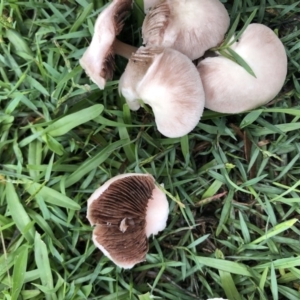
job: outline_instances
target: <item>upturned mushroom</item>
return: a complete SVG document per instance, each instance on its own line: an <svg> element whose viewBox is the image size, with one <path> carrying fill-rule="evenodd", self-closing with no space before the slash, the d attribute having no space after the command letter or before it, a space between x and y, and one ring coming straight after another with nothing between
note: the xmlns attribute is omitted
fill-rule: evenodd
<svg viewBox="0 0 300 300"><path fill-rule="evenodd" d="M198 63L198 68L202 81L206 98L205 107L217 112L226 113L238 113L255 108L267 103L275 97L281 89L285 81L287 70L287 56L283 44L273 31L265 25L259 24L250 24L243 33L238 41L233 44L231 48L244 59L254 72L255 77L246 71L244 68L233 61L220 55L215 57L208 57Z"/></svg>
<svg viewBox="0 0 300 300"><path fill-rule="evenodd" d="M165 195L155 184L154 178L148 174L135 174L129 173L114 177L108 181L94 192L88 200L87 217L91 225L95 226L93 232L93 240L95 245L109 258L118 266L127 269L131 268L136 264L145 260L146 254L148 251L148 237L153 234L154 235L165 228L169 210L168 202Z"/></svg>
<svg viewBox="0 0 300 300"><path fill-rule="evenodd" d="M95 24L93 37L91 43L80 60L80 64L93 82L97 84L100 89L104 89L107 80L112 79L115 66L114 59L114 55L115 53L123 56L128 59L132 53L136 51L136 48L123 43L116 39L116 35L120 33L123 27L125 18L132 6L132 0L112 0L114 1L100 13Z"/></svg>
<svg viewBox="0 0 300 300"><path fill-rule="evenodd" d="M158 131L168 137L180 137L192 131L199 121L204 109L204 93L199 75L195 66L188 57L173 49L158 47L141 47L132 55L124 72L120 79L119 86L119 90L125 98L131 110L137 110L141 107L141 102L150 105L153 111Z"/></svg>
<svg viewBox="0 0 300 300"><path fill-rule="evenodd" d="M230 23L229 16L223 4L218 0L161 0L151 8L145 18L142 28L143 41L146 46L155 46L169 47L177 50L186 55L193 60L203 56L204 52L210 48L214 47L221 43L228 28Z"/></svg>

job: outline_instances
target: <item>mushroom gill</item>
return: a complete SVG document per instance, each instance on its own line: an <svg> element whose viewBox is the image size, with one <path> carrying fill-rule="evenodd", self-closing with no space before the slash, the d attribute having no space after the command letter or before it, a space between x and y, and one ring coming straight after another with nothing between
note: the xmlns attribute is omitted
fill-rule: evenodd
<svg viewBox="0 0 300 300"><path fill-rule="evenodd" d="M186 55L193 60L202 56L206 50L216 46L221 43L228 28L230 21L229 16L223 4L218 0L161 0L153 6L147 14L144 21L142 28L143 41L146 46L159 46L172 48Z"/></svg>

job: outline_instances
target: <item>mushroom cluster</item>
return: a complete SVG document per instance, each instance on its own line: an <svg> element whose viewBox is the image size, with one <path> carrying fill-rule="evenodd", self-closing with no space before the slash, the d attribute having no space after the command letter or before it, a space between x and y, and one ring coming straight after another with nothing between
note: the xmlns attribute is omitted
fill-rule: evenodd
<svg viewBox="0 0 300 300"><path fill-rule="evenodd" d="M158 131L167 137L180 137L189 133L197 126L205 107L221 113L237 113L252 109L267 103L277 95L284 83L287 71L287 56L282 42L270 28L261 24L250 24L239 37L230 41L226 53L233 53L248 65L253 73L231 59L229 55L223 56L224 52L211 51L212 47L217 49L222 43L230 24L230 18L223 4L218 0L144 0L144 10L146 14L142 27L143 46L137 48L123 43L116 38L123 28L125 18L132 8L133 0L114 0L102 10L97 19L91 43L80 60L81 65L91 79L101 90L105 88L106 80L112 79L115 65L114 54L121 55L129 60L125 70L119 81L119 91L124 97L131 110L137 110L144 104L149 105L153 111ZM94 243L119 266L129 268L135 264L144 260L148 247L148 237L163 229L167 220L168 208L166 197L155 185L152 175L141 175L131 174L119 176L110 180L96 191L88 201L88 211L87 216L91 224L95 226L93 234ZM157 222L155 209L160 210L160 206L164 207L161 225L149 230L148 225ZM124 246L121 254L117 249L120 242ZM205 54L210 49L210 55Z"/></svg>
<svg viewBox="0 0 300 300"><path fill-rule="evenodd" d="M138 49L129 45L124 44L115 38L121 31L124 23L124 19L132 6L132 0L113 0L102 12L96 21L94 35L91 43L81 59L80 63L90 77L102 90L105 86L106 80L112 78L114 67L114 52L129 59L128 64L119 82L119 90L132 110L140 109L141 103L149 104L153 111L158 131L168 137L180 137L192 131L198 123L202 115L204 107L223 113L238 113L255 108L268 102L276 96L284 84L287 71L287 58L283 44L273 31L264 25L260 24L251 24L247 27L238 40L231 44L229 48L236 53L250 66L255 76L251 75L241 65L222 55L216 51L212 56L203 56L206 51L221 44L228 29L230 22L229 16L223 4L218 0L144 0L144 7L146 14L142 27L142 36L144 45ZM191 61L200 60L197 66Z"/></svg>
<svg viewBox="0 0 300 300"><path fill-rule="evenodd" d="M96 22L94 35L91 43L81 59L80 63L90 77L102 90L107 80L112 78L114 67L114 52L130 59L119 83L119 90L132 110L137 110L144 103L150 105L153 111L158 131L168 137L180 137L192 131L198 123L202 115L204 107L223 113L237 113L252 109L268 102L276 96L284 84L287 71L287 58L283 44L273 31L263 24L250 24L241 35L239 40L230 45L230 50L235 52L250 66L255 76L251 75L240 65L217 52L211 57L202 57L206 51L221 44L228 29L230 21L229 16L223 4L218 0L144 0L144 7L146 14L142 28L142 34L144 45L138 49L129 45L124 44L115 38L122 28L124 23L124 19L132 5L132 0L115 0L102 11ZM196 67L192 61L196 59L200 60Z"/></svg>

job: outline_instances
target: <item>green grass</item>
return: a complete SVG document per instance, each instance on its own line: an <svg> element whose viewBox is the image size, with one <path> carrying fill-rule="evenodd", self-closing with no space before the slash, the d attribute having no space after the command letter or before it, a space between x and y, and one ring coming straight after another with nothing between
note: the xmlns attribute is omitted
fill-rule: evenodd
<svg viewBox="0 0 300 300"><path fill-rule="evenodd" d="M225 3L233 23L240 13L239 31L256 8L255 22L262 22L276 31L284 44L289 58L289 70L285 86L274 101L253 111L231 116L206 111L197 128L187 136L175 139L164 138L156 129L152 112L143 110L131 112L118 94L118 79L126 64L125 60L117 58L117 68L114 80L102 91L89 81L78 62L90 40L96 16L107 1L78 0L32 1L0 0L0 299L10 300L25 299L65 300L100 299L202 299L221 297L233 300L300 299L300 228L298 220L300 213L300 83L300 2L288 1L229 0ZM167 229L150 240L150 249L145 262L125 271L117 267L97 250L91 240L92 229L86 218L86 202L90 194L108 178L123 172L150 172L168 193L170 212ZM143 16L135 3L133 12L127 21L120 39L140 46L140 26Z"/></svg>

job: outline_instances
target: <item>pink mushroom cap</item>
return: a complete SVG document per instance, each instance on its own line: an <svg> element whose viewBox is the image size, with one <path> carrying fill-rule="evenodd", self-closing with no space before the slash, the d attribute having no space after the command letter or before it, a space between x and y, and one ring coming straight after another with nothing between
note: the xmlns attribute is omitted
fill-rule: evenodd
<svg viewBox="0 0 300 300"><path fill-rule="evenodd" d="M255 77L248 73L244 68L233 61L220 55L216 57L208 57L198 63L198 69L203 84L206 100L204 106L212 110L223 113L237 113L252 109L267 103L275 97L279 92L284 84L287 72L287 56L283 44L273 31L265 25L259 24L250 24L243 33L238 41L233 44L231 48L244 59L254 72Z"/></svg>

